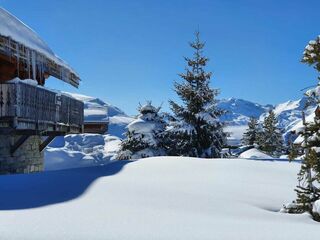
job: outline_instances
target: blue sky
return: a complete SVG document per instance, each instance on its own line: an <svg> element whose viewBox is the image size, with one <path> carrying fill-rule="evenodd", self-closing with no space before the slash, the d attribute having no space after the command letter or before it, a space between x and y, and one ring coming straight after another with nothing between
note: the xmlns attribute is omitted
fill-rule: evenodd
<svg viewBox="0 0 320 240"><path fill-rule="evenodd" d="M164 111L168 109L167 99L177 99L173 89L173 80L180 80L177 74L184 71L185 63L183 57L193 54L187 43L193 39L193 33L199 26L202 38L206 43L205 53L210 59L207 69L213 72L211 86L221 90L220 98L237 97L265 104L269 103L273 104L302 97L300 89L316 83L316 71L299 62L304 48L308 41L320 34L319 19L320 0L314 0L271 0L267 1L257 0L118 0L111 1L105 0L34 0L25 2L20 0L0 0L0 5L15 15L36 31L58 55L68 62L80 74L82 81L79 89L77 90L53 78L47 80L47 85L57 89L81 93L98 97L119 107L129 114L135 114L139 102L151 99L156 106L163 102Z"/></svg>

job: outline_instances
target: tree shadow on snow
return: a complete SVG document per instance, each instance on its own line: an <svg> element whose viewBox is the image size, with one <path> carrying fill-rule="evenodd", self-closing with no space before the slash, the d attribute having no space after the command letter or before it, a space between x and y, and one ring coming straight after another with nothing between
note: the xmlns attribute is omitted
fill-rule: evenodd
<svg viewBox="0 0 320 240"><path fill-rule="evenodd" d="M127 164L131 161L118 161L104 166L91 167L54 171L50 171L41 173L14 175L6 175L0 176L0 210L13 210L34 208L59 203L71 200L81 196L94 180L100 177L110 176L118 173Z"/></svg>

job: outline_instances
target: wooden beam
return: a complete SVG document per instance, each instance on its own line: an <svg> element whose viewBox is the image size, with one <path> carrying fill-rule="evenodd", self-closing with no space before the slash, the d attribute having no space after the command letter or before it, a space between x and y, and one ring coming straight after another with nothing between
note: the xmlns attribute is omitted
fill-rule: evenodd
<svg viewBox="0 0 320 240"><path fill-rule="evenodd" d="M29 135L22 135L14 144L13 146L11 146L10 152L12 156L20 146L31 136Z"/></svg>
<svg viewBox="0 0 320 240"><path fill-rule="evenodd" d="M52 142L55 137L56 136L49 136L40 144L39 149L40 153L41 152Z"/></svg>

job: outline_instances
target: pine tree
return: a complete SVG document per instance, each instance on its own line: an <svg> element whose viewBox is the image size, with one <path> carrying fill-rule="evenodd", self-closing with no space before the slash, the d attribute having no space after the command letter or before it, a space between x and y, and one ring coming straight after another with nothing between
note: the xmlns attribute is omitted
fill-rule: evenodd
<svg viewBox="0 0 320 240"><path fill-rule="evenodd" d="M166 143L169 155L177 155L199 157L216 157L220 156L220 150L225 143L226 135L223 131L223 125L218 119L224 112L216 107L217 102L215 98L218 94L218 90L209 88L210 79L212 74L204 69L209 59L202 55L205 44L199 40L199 32L195 32L195 41L190 43L191 48L195 51L192 58L185 58L187 65L186 72L179 75L182 79L182 83L176 82L174 85L175 91L182 101L181 105L173 101L169 101L171 109L174 114L174 119L168 128L166 136Z"/></svg>
<svg viewBox="0 0 320 240"><path fill-rule="evenodd" d="M318 153L320 144L320 116L319 112L320 96L320 84L319 81L317 87L306 92L306 96L309 97L309 102L316 102L318 106L315 112L315 117L313 122L306 122L304 118L304 129L303 133L304 141L302 144L305 154L298 176L298 180L299 184L296 188L298 208L303 211L307 211L311 213L314 218L319 218L319 213L313 213L313 206L314 202L320 199L320 191L319 187L320 183L320 157ZM308 45L307 45L303 54L302 62L314 67L320 73L320 35L314 40L310 41Z"/></svg>
<svg viewBox="0 0 320 240"><path fill-rule="evenodd" d="M273 111L271 109L268 116L264 118L262 133L258 141L261 149L262 150L266 152L272 156L276 156L276 157L280 156L283 150L283 139L281 130L277 127L278 122L276 117Z"/></svg>
<svg viewBox="0 0 320 240"><path fill-rule="evenodd" d="M318 104L313 121L307 123L303 113L303 126L304 124L303 135L304 140L301 145L304 150L304 155L300 170L298 174L298 185L295 190L297 193L296 203L293 208L288 210L295 213L308 212L312 215L315 220L320 221L320 213L314 211L314 203L320 201L320 156L319 154L320 138L320 83L319 81L317 87L306 92L309 102L314 102ZM314 67L320 73L320 35L314 40L310 41L308 45L307 45L303 54L302 62Z"/></svg>
<svg viewBox="0 0 320 240"><path fill-rule="evenodd" d="M244 134L243 135L242 144L247 145L251 145L258 144L258 142L261 132L260 127L256 118L252 117L250 117L248 124L248 128Z"/></svg>
<svg viewBox="0 0 320 240"><path fill-rule="evenodd" d="M137 119L128 125L127 128L126 138L122 141L120 150L118 153L116 158L121 160L126 159L135 159L148 157L166 155L162 144L163 140L163 135L166 125L161 115L159 114L160 108L155 108L149 100L146 105L142 106L140 105L138 109L140 114L138 115Z"/></svg>

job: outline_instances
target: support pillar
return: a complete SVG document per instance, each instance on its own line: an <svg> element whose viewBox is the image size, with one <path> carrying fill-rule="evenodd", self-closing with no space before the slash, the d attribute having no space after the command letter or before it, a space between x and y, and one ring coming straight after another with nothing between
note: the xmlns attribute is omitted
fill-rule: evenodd
<svg viewBox="0 0 320 240"><path fill-rule="evenodd" d="M42 171L44 167L44 155L39 149L41 142L41 136L35 136L23 137L15 135L0 135L0 174L28 173L37 172Z"/></svg>

